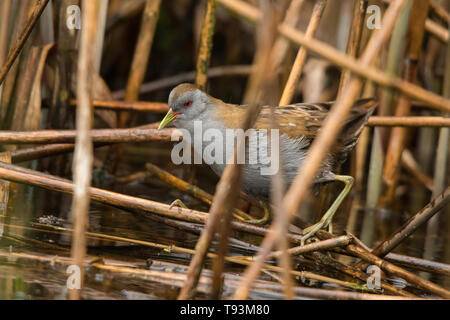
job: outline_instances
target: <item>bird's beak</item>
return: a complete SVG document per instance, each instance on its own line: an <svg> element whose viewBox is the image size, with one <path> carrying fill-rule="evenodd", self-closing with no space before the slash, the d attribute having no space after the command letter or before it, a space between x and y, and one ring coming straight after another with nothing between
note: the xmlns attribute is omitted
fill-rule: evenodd
<svg viewBox="0 0 450 320"><path fill-rule="evenodd" d="M179 114L175 112L170 108L168 112L161 122L158 128L158 130L160 130L164 128L176 118Z"/></svg>

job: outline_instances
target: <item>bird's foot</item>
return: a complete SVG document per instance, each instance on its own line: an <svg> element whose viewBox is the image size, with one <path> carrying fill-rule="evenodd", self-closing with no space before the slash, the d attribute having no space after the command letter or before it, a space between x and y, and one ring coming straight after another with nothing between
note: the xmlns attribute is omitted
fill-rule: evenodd
<svg viewBox="0 0 450 320"><path fill-rule="evenodd" d="M331 218L329 219L325 218L322 218L322 220L315 224L308 227L303 230L303 232L301 240L301 245L304 245L306 241L307 240L314 236L318 231L327 227L329 232L332 233L332 225Z"/></svg>
<svg viewBox="0 0 450 320"><path fill-rule="evenodd" d="M263 209L264 213L263 217L258 219L247 219L246 222L251 224L262 225L266 224L270 219L271 214L270 213L270 208L265 204L264 204L261 200L259 204L262 209Z"/></svg>
<svg viewBox="0 0 450 320"><path fill-rule="evenodd" d="M328 227L328 231L332 234L332 224L331 222L334 215L337 210L351 189L354 180L351 176L347 176L335 175L335 180L342 182L346 185L344 188L330 207L327 211L323 216L319 222L309 227L304 229L302 238L300 243L303 245L307 239L315 235L320 229Z"/></svg>
<svg viewBox="0 0 450 320"><path fill-rule="evenodd" d="M174 200L169 206L170 210L173 206L183 207L182 208L188 209L188 207L179 199Z"/></svg>

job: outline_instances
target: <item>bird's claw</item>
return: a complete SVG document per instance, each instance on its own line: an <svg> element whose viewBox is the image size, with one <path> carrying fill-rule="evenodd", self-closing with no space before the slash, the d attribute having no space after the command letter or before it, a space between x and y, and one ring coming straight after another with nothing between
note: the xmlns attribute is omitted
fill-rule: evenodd
<svg viewBox="0 0 450 320"><path fill-rule="evenodd" d="M170 203L169 209L172 209L173 206L176 206L181 207L187 209L189 208L179 199L174 200L171 204Z"/></svg>
<svg viewBox="0 0 450 320"><path fill-rule="evenodd" d="M303 234L301 240L301 245L304 245L306 241L307 240L315 235L318 231L327 227L329 232L332 233L332 226L331 219L324 219L315 224L308 227L303 230Z"/></svg>
<svg viewBox="0 0 450 320"><path fill-rule="evenodd" d="M261 206L264 212L264 214L262 218L256 219L246 220L247 223L258 225L263 225L267 223L270 220L271 216L270 210L269 207L262 202L260 202L260 206Z"/></svg>

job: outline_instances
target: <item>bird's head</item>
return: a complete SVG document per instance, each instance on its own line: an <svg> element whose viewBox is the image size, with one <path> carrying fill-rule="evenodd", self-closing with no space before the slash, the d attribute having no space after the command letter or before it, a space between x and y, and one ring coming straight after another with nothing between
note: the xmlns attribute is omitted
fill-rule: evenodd
<svg viewBox="0 0 450 320"><path fill-rule="evenodd" d="M169 106L169 111L161 122L158 129L162 129L172 122L177 127L184 127L189 123L191 123L195 120L199 120L204 112L211 103L210 97L196 86L188 83L184 83L179 85L172 90L169 96L168 104Z"/></svg>

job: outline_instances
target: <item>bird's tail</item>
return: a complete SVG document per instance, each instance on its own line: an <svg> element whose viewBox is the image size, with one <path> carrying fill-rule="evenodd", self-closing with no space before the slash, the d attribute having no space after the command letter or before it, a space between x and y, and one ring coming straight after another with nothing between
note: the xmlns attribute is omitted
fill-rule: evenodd
<svg viewBox="0 0 450 320"><path fill-rule="evenodd" d="M355 146L361 133L369 118L373 113L377 105L376 101L371 98L366 99L361 99L356 101L345 123L340 135L340 143L337 144L339 149L335 151L338 153L337 158L339 163L342 163L347 158L348 154Z"/></svg>

